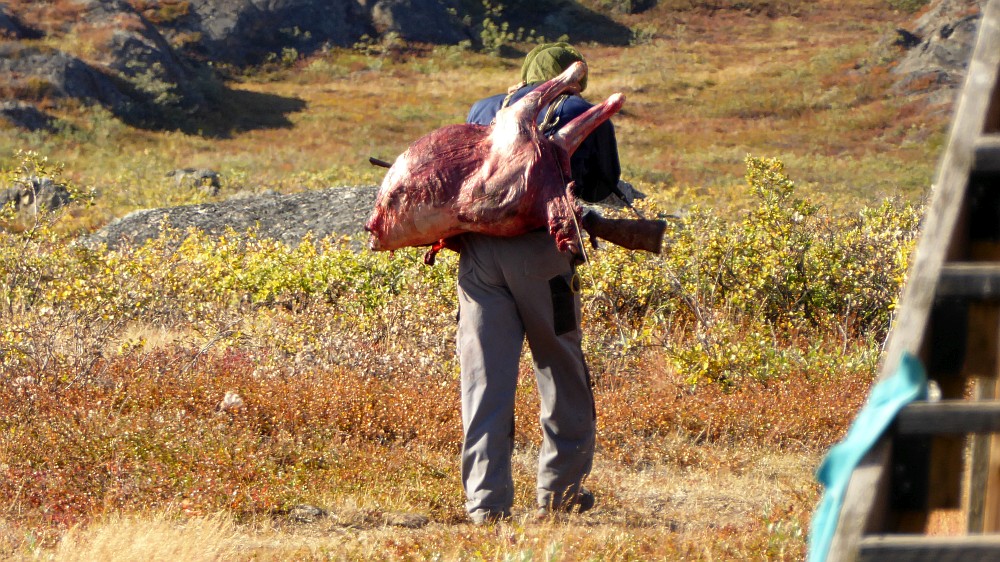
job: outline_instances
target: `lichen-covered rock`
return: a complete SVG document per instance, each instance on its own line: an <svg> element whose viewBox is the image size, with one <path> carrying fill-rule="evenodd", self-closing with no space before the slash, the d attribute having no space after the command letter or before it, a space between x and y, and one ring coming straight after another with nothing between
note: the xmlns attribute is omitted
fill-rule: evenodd
<svg viewBox="0 0 1000 562"><path fill-rule="evenodd" d="M0 5L0 39L12 40L17 39L39 39L42 35L38 30L32 29L21 22L19 18L14 14L4 5Z"/></svg>
<svg viewBox="0 0 1000 562"><path fill-rule="evenodd" d="M82 244L93 247L105 243L111 250L127 243L141 244L160 235L164 224L182 231L192 227L210 234L221 235L229 227L239 232L256 227L258 236L281 241L292 246L296 245L309 233L317 240L330 235L354 236L357 240L355 247L360 250L364 247L364 226L376 198L379 186L353 186L304 191L299 193L283 195L271 193L247 196L237 196L225 201L167 208L141 210L133 212L109 224L97 232L80 240ZM598 205L613 208L620 208L622 204L614 195ZM625 191L637 198L646 196L624 185Z"/></svg>
<svg viewBox="0 0 1000 562"><path fill-rule="evenodd" d="M457 6L437 0L376 0L371 7L371 21L377 35L382 36L389 33L393 33L408 41L436 44L456 44L463 40L469 39L468 33L457 16Z"/></svg>
<svg viewBox="0 0 1000 562"><path fill-rule="evenodd" d="M4 121L15 127L29 131L50 131L55 130L55 126L56 120L33 105L19 101L9 100L0 102L0 121Z"/></svg>
<svg viewBox="0 0 1000 562"><path fill-rule="evenodd" d="M897 92L905 94L916 94L932 92L940 92L941 101L948 101L963 81L977 36L985 0L941 0L932 4L926 12L915 21L912 29L897 30L897 38L892 42L905 50L892 72L899 77L895 87Z"/></svg>
<svg viewBox="0 0 1000 562"><path fill-rule="evenodd" d="M42 46L29 45L16 42L0 43L0 74L8 76L8 88L20 97L29 100L48 98L71 98L101 105L116 113L127 113L132 100L109 75L62 51Z"/></svg>
<svg viewBox="0 0 1000 562"><path fill-rule="evenodd" d="M51 178L31 176L15 182L13 186L0 192L0 208L11 205L15 211L22 212L30 210L35 211L54 211L64 206L70 202L72 197L66 186L55 181Z"/></svg>
<svg viewBox="0 0 1000 562"><path fill-rule="evenodd" d="M232 199L220 202L136 211L113 222L80 242L90 246L105 244L112 249L126 243L139 244L159 236L164 224L182 231L192 227L210 234L222 235L228 227L240 232L255 227L259 237L278 240L293 246L298 244L309 232L317 239L332 235L353 235L362 233L365 220L374 202L377 190L375 186L339 187L284 195L270 194Z"/></svg>

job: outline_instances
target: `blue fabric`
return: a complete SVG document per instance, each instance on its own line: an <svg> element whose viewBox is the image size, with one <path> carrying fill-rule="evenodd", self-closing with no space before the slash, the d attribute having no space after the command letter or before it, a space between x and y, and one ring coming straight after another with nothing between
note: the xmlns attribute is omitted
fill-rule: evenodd
<svg viewBox="0 0 1000 562"><path fill-rule="evenodd" d="M490 124L496 114L502 107L503 101L508 94L499 94L477 101L471 108L467 119L467 123L474 123L484 125ZM593 105L577 95L571 95L566 100L555 112L559 119L560 124L566 123L585 112ZM534 89L541 85L541 83L533 83L520 88L512 97L510 103L512 105ZM538 115L537 122L541 124L546 112L543 110Z"/></svg>
<svg viewBox="0 0 1000 562"><path fill-rule="evenodd" d="M835 532L845 492L854 469L863 457L877 441L902 408L913 400L927 398L927 380L923 366L915 356L906 353L902 357L899 365L893 375L875 385L872 389L866 404L859 413L844 439L832 447L817 471L817 479L826 489L811 520L807 560L811 562L825 562Z"/></svg>

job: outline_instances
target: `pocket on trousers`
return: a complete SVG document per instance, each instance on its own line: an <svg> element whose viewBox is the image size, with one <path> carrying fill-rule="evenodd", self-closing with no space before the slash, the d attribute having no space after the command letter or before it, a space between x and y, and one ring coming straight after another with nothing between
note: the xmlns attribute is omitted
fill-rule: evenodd
<svg viewBox="0 0 1000 562"><path fill-rule="evenodd" d="M558 276L550 279L549 284L552 301L555 334L560 335L571 332L577 329L576 307L575 294L569 281L564 276Z"/></svg>

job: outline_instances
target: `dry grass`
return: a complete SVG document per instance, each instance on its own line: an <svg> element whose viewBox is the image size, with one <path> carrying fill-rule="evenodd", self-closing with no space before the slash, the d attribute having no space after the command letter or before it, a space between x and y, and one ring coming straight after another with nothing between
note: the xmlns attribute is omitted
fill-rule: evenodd
<svg viewBox="0 0 1000 562"><path fill-rule="evenodd" d="M88 528L74 527L61 539L53 554L55 559L70 562L81 562L99 560L166 562L182 560L194 562L236 559L241 549L241 538L231 519L224 515L200 518L192 518L180 523L160 514L146 517L113 516Z"/></svg>
<svg viewBox="0 0 1000 562"><path fill-rule="evenodd" d="M676 373L644 371L640 365L623 365L619 376L598 372L599 451L588 485L600 499L592 513L541 523L531 521L538 442L534 383L526 368L519 386L514 521L491 528L472 527L464 519L457 459L460 426L454 379L446 365L414 377L414 365L400 364L399 374L372 376L384 362L377 356L367 357L353 373L307 366L292 377L287 367L264 368L282 356L246 343L243 350L198 354L161 336L155 348L101 369L95 380L41 380L16 389L0 403L18 434L5 438L3 493L10 498L0 528L0 552L11 558L134 560L164 556L199 557L215 559L537 559L746 559L797 560L803 555L806 525L819 491L811 476L824 446L841 434L852 406L863 396L865 375L808 384L798 377L784 384L720 393L716 387L687 388ZM325 508L330 514L307 524L293 520L288 513L298 503ZM233 411L217 411L217 404L230 389L238 391L245 403ZM414 516L428 523L411 529ZM832 406L840 416L822 412Z"/></svg>
<svg viewBox="0 0 1000 562"><path fill-rule="evenodd" d="M589 483L601 496L601 504L590 513L541 522L534 521L529 510L515 511L513 521L482 529L463 522L436 520L418 528L407 528L405 516L389 508L343 501L324 504L329 514L313 521L294 521L284 517L259 518L238 523L225 513L186 516L174 510L136 515L109 515L70 529L50 552L55 561L102 560L110 562L148 560L387 560L410 559L462 560L580 560L596 556L611 560L674 559L697 560L744 559L752 552L761 560L801 560L805 517L803 507L816 500L816 489L808 474L817 461L815 454L777 454L758 448L702 445L720 464L682 468L667 466L631 468L599 461ZM532 470L534 450L516 455L517 471ZM662 442L663 446L688 447L682 436ZM35 554L23 553L11 559L34 559ZM769 525L771 538L760 538Z"/></svg>

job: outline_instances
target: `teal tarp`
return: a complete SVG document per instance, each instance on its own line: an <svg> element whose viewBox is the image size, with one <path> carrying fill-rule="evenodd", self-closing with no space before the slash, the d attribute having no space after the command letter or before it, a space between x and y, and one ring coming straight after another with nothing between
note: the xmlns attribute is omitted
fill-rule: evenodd
<svg viewBox="0 0 1000 562"><path fill-rule="evenodd" d="M826 488L811 521L807 561L812 562L825 562L836 528L845 492L853 470L895 418L900 409L915 399L926 399L927 383L925 371L919 359L910 354L904 354L895 372L872 388L867 402L857 416L844 439L832 447L817 471L817 479Z"/></svg>

